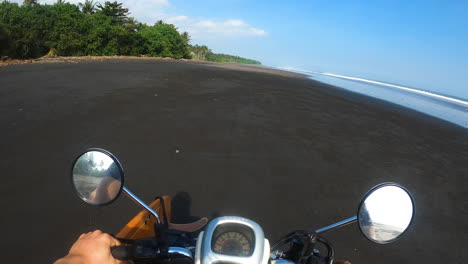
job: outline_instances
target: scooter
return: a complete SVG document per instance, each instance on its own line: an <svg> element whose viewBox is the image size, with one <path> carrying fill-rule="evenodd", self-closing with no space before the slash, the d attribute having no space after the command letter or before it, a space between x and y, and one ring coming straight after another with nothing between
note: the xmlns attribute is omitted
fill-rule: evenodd
<svg viewBox="0 0 468 264"><path fill-rule="evenodd" d="M130 260L136 263L195 264L330 264L334 262L335 251L332 244L322 234L330 230L335 229L357 222L360 230L367 239L378 244L385 244L393 242L401 238L413 221L415 209L414 199L406 189L395 183L384 183L370 189L363 197L358 207L357 215L314 231L308 230L298 230L287 234L271 245L265 235L260 225L253 221L239 216L223 216L212 219L202 218L192 223L184 224L171 223L171 200L169 196L157 197L151 204L146 204L124 185L124 170L117 158L106 150L95 148L86 151L75 160L72 167L72 183L77 194L86 203L97 206L107 205L115 201L122 192L144 209L114 235L123 245L111 248L114 258L122 260Z"/></svg>

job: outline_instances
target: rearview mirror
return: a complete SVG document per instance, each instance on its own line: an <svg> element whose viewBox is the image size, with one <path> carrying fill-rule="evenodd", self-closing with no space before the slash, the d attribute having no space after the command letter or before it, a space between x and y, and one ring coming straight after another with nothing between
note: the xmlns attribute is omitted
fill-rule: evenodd
<svg viewBox="0 0 468 264"><path fill-rule="evenodd" d="M91 149L78 157L75 161L72 167L72 181L76 192L82 200L92 205L96 205L100 206L110 204L118 197L121 192L123 187L124 173L119 161L110 153L101 149Z"/></svg>
<svg viewBox="0 0 468 264"><path fill-rule="evenodd" d="M410 225L414 216L414 202L408 191L399 185L392 183L384 183L373 188L366 194L362 200L358 210L358 224L361 231L368 239L376 243L385 244L392 242L400 238Z"/></svg>

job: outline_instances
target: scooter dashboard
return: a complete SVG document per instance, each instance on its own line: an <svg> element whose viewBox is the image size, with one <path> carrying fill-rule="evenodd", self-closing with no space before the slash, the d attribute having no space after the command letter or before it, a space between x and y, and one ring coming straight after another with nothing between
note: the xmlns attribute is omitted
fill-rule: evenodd
<svg viewBox="0 0 468 264"><path fill-rule="evenodd" d="M246 218L233 216L227 216L214 219L207 225L205 231L201 232L198 239L196 248L195 261L196 264L220 264L227 263L234 264L238 263L247 264L251 264L267 263L269 256L269 241L265 239L263 229L256 223Z"/></svg>

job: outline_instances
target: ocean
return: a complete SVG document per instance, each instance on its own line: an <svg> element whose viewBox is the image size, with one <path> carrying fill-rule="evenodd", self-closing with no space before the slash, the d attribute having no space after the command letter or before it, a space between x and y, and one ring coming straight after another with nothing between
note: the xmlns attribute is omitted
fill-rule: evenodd
<svg viewBox="0 0 468 264"><path fill-rule="evenodd" d="M440 94L402 85L395 84L356 77L340 75L329 73L317 72L293 69L293 68L282 67L278 69L292 71L308 75L311 79L347 90L376 98L400 105L450 122L468 129L468 101L462 99Z"/></svg>

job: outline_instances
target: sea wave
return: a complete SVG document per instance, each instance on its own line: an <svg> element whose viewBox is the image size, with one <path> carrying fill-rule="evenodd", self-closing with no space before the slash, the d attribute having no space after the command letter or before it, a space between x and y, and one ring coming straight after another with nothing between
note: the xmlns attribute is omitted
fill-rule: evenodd
<svg viewBox="0 0 468 264"><path fill-rule="evenodd" d="M468 128L468 101L457 98L407 86L357 77L342 75L333 73L312 71L290 67L276 67L280 69L309 75L312 79L355 92L387 101L445 120L454 123L463 127Z"/></svg>
<svg viewBox="0 0 468 264"><path fill-rule="evenodd" d="M376 81L362 78L335 74L332 73L312 72L312 74L316 74L334 77L344 79L363 82L385 86L399 89L407 91L414 93L423 95L439 99L458 104L465 107L468 107L468 101L466 101L459 99L438 94L422 90L417 89L394 84Z"/></svg>

